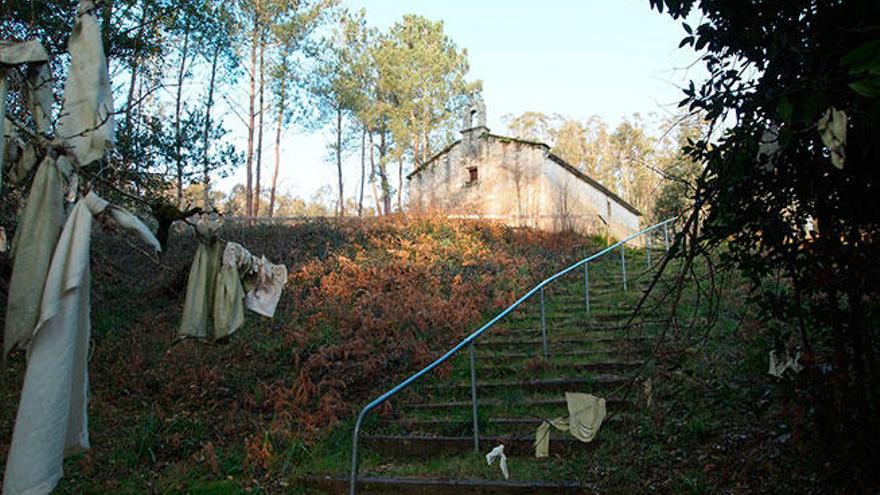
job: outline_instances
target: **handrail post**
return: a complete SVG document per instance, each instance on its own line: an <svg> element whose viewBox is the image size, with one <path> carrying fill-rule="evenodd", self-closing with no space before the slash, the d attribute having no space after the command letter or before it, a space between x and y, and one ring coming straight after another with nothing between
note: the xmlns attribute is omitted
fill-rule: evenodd
<svg viewBox="0 0 880 495"><path fill-rule="evenodd" d="M626 272L625 249L625 244L621 244L620 251L620 255L622 272L622 276L623 290L627 292L627 276Z"/></svg>
<svg viewBox="0 0 880 495"><path fill-rule="evenodd" d="M663 225L665 248L668 253L669 250L669 242L668 227L668 223L664 223Z"/></svg>
<svg viewBox="0 0 880 495"><path fill-rule="evenodd" d="M584 264L584 275L585 297L585 304L587 316L589 316L590 312L589 288L589 283L588 262Z"/></svg>
<svg viewBox="0 0 880 495"><path fill-rule="evenodd" d="M480 453L479 425L478 414L477 389L475 359L475 351L473 342L469 343L470 365L471 387L473 430L474 448L476 453Z"/></svg>
<svg viewBox="0 0 880 495"><path fill-rule="evenodd" d="M548 345L546 328L545 313L545 308L544 287L542 286L540 290L541 317L541 324L543 344L543 351L545 360L548 359Z"/></svg>
<svg viewBox="0 0 880 495"><path fill-rule="evenodd" d="M651 242L650 233L647 233L645 239L646 237L646 259L647 267L650 268L651 264Z"/></svg>
<svg viewBox="0 0 880 495"><path fill-rule="evenodd" d="M358 445L359 435L363 420L367 411L366 409L362 409L357 418L353 433L351 469L349 495L356 495L356 488L359 465L358 452Z"/></svg>

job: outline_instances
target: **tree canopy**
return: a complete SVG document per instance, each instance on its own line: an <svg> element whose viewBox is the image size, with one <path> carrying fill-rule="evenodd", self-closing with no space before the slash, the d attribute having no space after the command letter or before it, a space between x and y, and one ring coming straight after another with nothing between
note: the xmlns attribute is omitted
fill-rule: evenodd
<svg viewBox="0 0 880 495"><path fill-rule="evenodd" d="M754 295L766 312L766 336L778 350L803 352L806 371L802 387L823 446L819 451L832 461L833 476L850 486L878 477L878 458L874 453L880 434L876 328L880 282L877 264L880 218L877 202L880 119L880 5L876 1L720 0L651 0L652 7L677 19L699 18L699 25L684 24L682 46L690 45L699 51L710 76L702 84L687 87L682 105L689 110L703 112L718 138L698 140L687 148L691 157L705 166L697 185L694 210L686 226L692 240L689 254L718 248L754 282Z"/></svg>

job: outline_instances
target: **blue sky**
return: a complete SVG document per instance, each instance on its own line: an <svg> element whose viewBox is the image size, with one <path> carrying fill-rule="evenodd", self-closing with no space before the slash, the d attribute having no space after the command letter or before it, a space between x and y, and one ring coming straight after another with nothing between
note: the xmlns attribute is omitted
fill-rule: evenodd
<svg viewBox="0 0 880 495"><path fill-rule="evenodd" d="M343 4L353 9L365 8L369 24L384 30L406 14L413 13L444 22L445 31L458 46L468 50L472 77L483 81L489 128L496 132L504 131L502 116L531 110L582 119L597 115L613 126L631 113L664 116L675 112L675 103L683 97L679 88L692 78L699 80L704 74L694 51L676 48L684 34L681 23L650 9L647 0L343 0ZM306 198L323 185L335 185L335 167L326 162L326 145L333 137L327 132L304 134L291 130L285 137L282 147L283 159L280 188ZM352 158L345 163L345 195L350 196L357 186L359 163ZM244 172L240 170L225 182L229 186L242 181Z"/></svg>

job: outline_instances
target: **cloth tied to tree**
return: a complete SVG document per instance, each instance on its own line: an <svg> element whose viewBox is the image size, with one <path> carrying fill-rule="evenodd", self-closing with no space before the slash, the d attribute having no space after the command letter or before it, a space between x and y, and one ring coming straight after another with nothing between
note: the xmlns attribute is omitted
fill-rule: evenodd
<svg viewBox="0 0 880 495"><path fill-rule="evenodd" d="M280 295L287 280L287 270L285 266L272 264L264 256L256 257L240 244L232 242L227 243L220 256L220 243L215 239L217 227L201 223L196 226L199 243L190 272L182 322L178 335L182 337L194 337L204 339L217 340L231 335L243 325L245 307L266 317L273 317ZM209 313L213 320L209 322Z"/></svg>
<svg viewBox="0 0 880 495"><path fill-rule="evenodd" d="M14 261L8 294L4 335L4 356L15 348L27 348L38 320L43 289L57 241L65 221L65 204L64 200L66 183L73 172L73 167L68 158L62 155L56 159L50 155L46 157L40 165L34 178L13 242L11 253Z"/></svg>
<svg viewBox="0 0 880 495"><path fill-rule="evenodd" d="M272 318L275 312L282 291L287 282L288 274L286 266L282 264L275 265L269 261L262 255L255 263L253 286L247 292L245 298L245 306L252 311L267 317Z"/></svg>
<svg viewBox="0 0 880 495"><path fill-rule="evenodd" d="M203 215L195 227L198 245L189 274L187 284L187 289L179 335L184 336L205 339L212 335L210 325L211 315L215 302L215 296L214 291L221 258L221 243L217 237L217 233L221 226L221 222L212 220Z"/></svg>
<svg viewBox="0 0 880 495"><path fill-rule="evenodd" d="M28 105L39 132L44 133L48 132L53 99L51 73L48 67L48 55L42 44L34 40L12 44L0 44L0 172L4 170L4 161L6 153L7 140L12 138L12 126L6 117L5 105L6 101L7 85L6 77L9 67L23 65L27 66L26 88L28 93ZM34 160L32 152L30 162L31 167ZM2 186L2 173L0 173L0 188Z"/></svg>
<svg viewBox="0 0 880 495"><path fill-rule="evenodd" d="M537 458L547 457L549 452L550 425L563 432L567 432L582 442L591 442L597 434L606 415L605 399L588 394L565 392L566 399L569 416L557 418L549 422L544 420L536 431L535 454Z"/></svg>
<svg viewBox="0 0 880 495"><path fill-rule="evenodd" d="M219 339L230 335L239 329L244 323L244 304L245 292L242 284L241 277L253 274L255 270L255 257L241 245L230 241L224 249L220 271L218 275L215 292L214 321L214 338Z"/></svg>
<svg viewBox="0 0 880 495"><path fill-rule="evenodd" d="M847 117L846 112L830 107L823 116L817 123L817 128L825 145L830 151L832 164L839 169L843 168L845 160L845 151L847 127Z"/></svg>
<svg viewBox="0 0 880 495"><path fill-rule="evenodd" d="M81 0L79 7L79 13L68 46L71 60L69 73L64 92L64 102L59 121L58 135L69 146L81 165L87 165L94 161L102 159L106 148L112 146L114 141L113 108L112 93L107 63L103 49L100 27L94 15L90 13L94 8L93 1Z"/></svg>
<svg viewBox="0 0 880 495"><path fill-rule="evenodd" d="M768 374L778 378L781 378L785 371L790 370L795 373L799 373L804 367L798 362L802 354L798 351L794 356L777 354L777 350L771 350L769 353L769 367Z"/></svg>
<svg viewBox="0 0 880 495"><path fill-rule="evenodd" d="M156 250L161 247L148 228L130 213L107 202L92 192L76 204L68 217L55 247L43 289L38 322L32 330L32 341L28 349L28 363L3 482L3 495L37 495L51 492L62 475L64 457L88 449L87 407L88 389L87 363L90 332L90 278L89 267L91 232L94 217L102 215L141 238Z"/></svg>

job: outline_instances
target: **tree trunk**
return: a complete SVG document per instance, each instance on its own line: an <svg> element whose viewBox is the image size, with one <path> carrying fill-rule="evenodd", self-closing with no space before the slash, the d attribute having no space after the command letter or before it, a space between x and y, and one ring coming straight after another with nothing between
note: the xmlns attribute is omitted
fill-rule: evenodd
<svg viewBox="0 0 880 495"><path fill-rule="evenodd" d="M398 180L397 203L397 209L399 213L402 213L402 201L403 179L403 173L404 163L402 159L398 161Z"/></svg>
<svg viewBox="0 0 880 495"><path fill-rule="evenodd" d="M369 138L369 145L370 153L369 151L370 167L370 180L376 211L376 216L380 216L383 214L380 197L376 185L376 166L374 156L374 149L373 132L371 129L368 136Z"/></svg>
<svg viewBox="0 0 880 495"><path fill-rule="evenodd" d="M261 165L263 145L263 128L265 76L264 63L266 42L264 33L261 33L260 40L259 67L260 76L259 89L258 132L255 173L255 187L253 205L253 216L259 216L261 197Z"/></svg>
<svg viewBox="0 0 880 495"><path fill-rule="evenodd" d="M214 95L217 67L221 46L220 44L216 44L212 55L211 66L211 73L209 83L205 115L205 123L203 135L203 207L206 211L212 208L210 197L210 158L209 154L210 146L211 113L214 102Z"/></svg>
<svg viewBox="0 0 880 495"><path fill-rule="evenodd" d="M252 206L254 142L255 118L256 81L257 63L257 52L259 41L259 1L255 4L254 23L252 33L250 60L249 83L249 105L247 131L246 172L245 205L245 215L249 217L252 216L253 210Z"/></svg>
<svg viewBox="0 0 880 495"><path fill-rule="evenodd" d="M391 212L391 197L390 184L388 180L386 156L387 152L387 148L385 129L383 128L380 132L380 146L379 144L380 158L378 168L380 176L381 184L384 214L387 215Z"/></svg>
<svg viewBox="0 0 880 495"><path fill-rule="evenodd" d="M137 35L134 43L133 54L129 67L131 72L131 76L128 90L126 110L125 111L125 131L129 136L133 135L131 128L132 106L135 100L135 90L137 82L138 68L140 64L140 60L139 53L146 25L147 3L145 2L143 8Z"/></svg>
<svg viewBox="0 0 880 495"><path fill-rule="evenodd" d="M189 37L189 21L185 26L183 45L181 53L180 65L178 69L175 108L175 151L176 173L176 195L178 208L183 208L183 184L184 166L182 154L183 142L183 138L181 131L182 93L183 84L186 72L186 64L188 55Z"/></svg>
<svg viewBox="0 0 880 495"><path fill-rule="evenodd" d="M278 175L280 166L280 144L285 105L286 103L286 85L282 80L281 86L278 109L275 143L275 165L271 185L269 206L268 213L269 218L273 218L274 210Z"/></svg>
<svg viewBox="0 0 880 495"><path fill-rule="evenodd" d="M342 163L341 152L343 126L342 123L343 119L342 108L341 106L337 106L336 125L336 160L338 176L338 194L339 192L337 215L340 217L344 216L345 211L343 185Z"/></svg>
<svg viewBox="0 0 880 495"><path fill-rule="evenodd" d="M358 217L362 217L363 211L363 205L365 173L365 152L366 132L366 128L362 128L361 151L361 166L360 187L358 203Z"/></svg>

